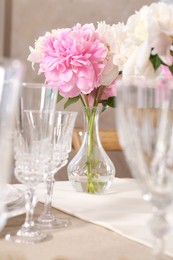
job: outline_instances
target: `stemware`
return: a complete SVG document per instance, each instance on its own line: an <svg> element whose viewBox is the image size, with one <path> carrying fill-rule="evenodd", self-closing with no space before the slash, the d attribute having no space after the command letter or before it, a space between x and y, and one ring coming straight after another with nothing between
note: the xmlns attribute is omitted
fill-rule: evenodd
<svg viewBox="0 0 173 260"><path fill-rule="evenodd" d="M7 193L7 184L10 179L12 171L12 163L13 141L14 121L20 92L21 84L22 79L24 74L24 65L18 60L9 59L5 58L0 58L0 160L1 164L0 185L0 231L4 227L8 213L6 210L6 202L5 204Z"/></svg>
<svg viewBox="0 0 173 260"><path fill-rule="evenodd" d="M142 190L144 199L151 202L153 214L149 224L152 233L155 238L153 245L152 259L164 259L164 243L165 237L169 229L169 225L166 217L167 210L171 203L173 198L173 114L173 80L159 79L151 81L148 81L144 79L132 79L122 81L118 89L117 100L117 107L116 120L119 137L122 145L133 176L137 179Z"/></svg>
<svg viewBox="0 0 173 260"><path fill-rule="evenodd" d="M68 219L63 218L59 218L59 217L51 213L51 209L53 190L55 180L54 176L59 170L67 164L68 160L68 156L71 151L71 147L73 130L77 113L78 112L66 111L56 111L55 114L54 125L51 142L52 155L47 169L47 173L45 179L45 201L44 208L43 212L38 219L37 224L38 228L50 229L67 227L70 223Z"/></svg>
<svg viewBox="0 0 173 260"><path fill-rule="evenodd" d="M37 229L33 220L33 215L36 202L35 189L37 185L43 181L44 175L51 153L49 148L50 144L50 138L52 133L53 127L54 113L57 95L57 92L50 86L43 84L25 83L23 86L21 96L18 116L16 125L15 144L14 143L15 151L15 176L20 182L26 186L25 199L25 204L26 216L25 221L21 228L17 232L16 234L7 234L5 239L19 243L33 243L40 242L46 239L47 235Z"/></svg>

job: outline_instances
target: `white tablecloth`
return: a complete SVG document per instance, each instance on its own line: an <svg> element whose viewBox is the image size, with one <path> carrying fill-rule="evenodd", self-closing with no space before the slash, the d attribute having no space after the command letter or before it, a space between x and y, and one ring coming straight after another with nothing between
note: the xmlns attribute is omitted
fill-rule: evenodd
<svg viewBox="0 0 173 260"><path fill-rule="evenodd" d="M53 201L52 205L56 208L82 219L104 227L116 232L128 238L148 246L152 246L153 239L148 226L148 222L151 216L151 205L142 199L142 195L135 180L133 179L123 179L115 178L114 182L108 194L96 195L76 192L68 181L62 182L56 182L53 195ZM173 233L171 229L167 237L166 246L166 252L169 256L173 256ZM44 186L42 184L37 188L39 201L44 202ZM171 225L173 226L173 215L172 206L168 213L168 218Z"/></svg>

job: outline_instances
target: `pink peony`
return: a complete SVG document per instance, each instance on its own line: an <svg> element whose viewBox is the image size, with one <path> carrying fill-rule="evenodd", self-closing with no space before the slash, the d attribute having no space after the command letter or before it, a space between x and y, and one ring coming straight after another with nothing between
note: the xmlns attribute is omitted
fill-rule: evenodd
<svg viewBox="0 0 173 260"><path fill-rule="evenodd" d="M59 91L61 95L68 98L77 96L81 93L84 94L88 94L93 91L94 88L96 88L101 80L101 74L103 70L106 65L106 58L108 50L107 48L101 41L100 33L95 30L93 24L87 24L83 26L78 24L71 29L60 29L56 31L51 35L46 36L42 44L42 51L44 54L44 56L40 62L40 66L39 73L44 73L46 78L46 82L53 84L57 84Z"/></svg>
<svg viewBox="0 0 173 260"><path fill-rule="evenodd" d="M116 95L116 87L114 84L116 79L120 73L119 66L118 64L114 64L114 58L118 55L118 38L121 37L117 33L117 26L109 26L103 21L96 30L93 24L84 24L86 25L77 24L71 28L65 28L53 30L38 38L35 42L34 48L30 47L30 52L28 59L32 64L32 68L35 63L39 63L39 74L44 73L46 82L58 88L59 94L68 99L73 99L67 101L67 105L77 101L79 96L84 106L94 105L95 106L99 105L104 100L108 99ZM112 106L112 98L107 104Z"/></svg>
<svg viewBox="0 0 173 260"><path fill-rule="evenodd" d="M101 99L99 101L100 104L103 100L106 100L111 97L115 97L117 93L117 83L119 80L119 76L117 79L113 81L110 85L105 87L106 86L100 86L98 90L94 89L88 96L89 105L92 106L94 106L94 100L96 96L98 96L100 90L101 92L103 87L104 89L102 96L101 94ZM98 91L98 94L95 93Z"/></svg>
<svg viewBox="0 0 173 260"><path fill-rule="evenodd" d="M173 79L173 76L171 72L167 66L161 65L160 68L160 77L168 79Z"/></svg>
<svg viewBox="0 0 173 260"><path fill-rule="evenodd" d="M107 100L108 98L116 96L117 92L116 87L116 82L118 80L113 81L110 85L106 87L104 91L102 96L102 100Z"/></svg>

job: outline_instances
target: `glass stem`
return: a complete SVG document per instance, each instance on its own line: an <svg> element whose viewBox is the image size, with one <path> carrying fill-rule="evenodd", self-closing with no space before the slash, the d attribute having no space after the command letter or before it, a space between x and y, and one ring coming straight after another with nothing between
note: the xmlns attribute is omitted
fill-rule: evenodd
<svg viewBox="0 0 173 260"><path fill-rule="evenodd" d="M27 189L25 193L25 203L26 201L25 205L26 213L25 222L22 227L28 229L32 228L34 225L33 216L34 210L36 203L37 200L35 194L34 189L30 188L31 189Z"/></svg>
<svg viewBox="0 0 173 260"><path fill-rule="evenodd" d="M166 219L166 212L164 209L160 209L156 207L153 207L153 217L150 223L150 227L153 234L155 238L153 248L153 259L155 259L159 260L164 259L164 255L165 243L164 239L169 229L169 225Z"/></svg>
<svg viewBox="0 0 173 260"><path fill-rule="evenodd" d="M45 181L45 197L44 212L43 214L47 215L51 215L51 214L52 198L54 185L55 181L54 176L50 176L52 175L48 176L47 177Z"/></svg>

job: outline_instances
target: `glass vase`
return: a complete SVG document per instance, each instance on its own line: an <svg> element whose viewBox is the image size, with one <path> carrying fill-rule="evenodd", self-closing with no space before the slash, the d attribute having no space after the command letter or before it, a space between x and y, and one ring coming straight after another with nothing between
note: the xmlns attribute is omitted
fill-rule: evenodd
<svg viewBox="0 0 173 260"><path fill-rule="evenodd" d="M77 153L74 157L70 162L67 168L67 171L69 180L72 184L76 191L80 192L91 193L103 193L107 191L111 185L114 179L115 173L115 168L112 162L107 154L104 149L101 143L99 133L99 119L101 108L97 107L91 108L84 108L84 135L81 147Z"/></svg>

